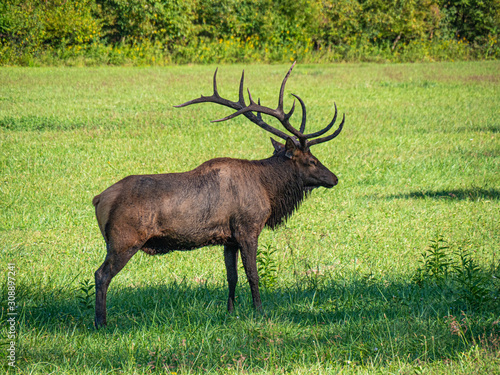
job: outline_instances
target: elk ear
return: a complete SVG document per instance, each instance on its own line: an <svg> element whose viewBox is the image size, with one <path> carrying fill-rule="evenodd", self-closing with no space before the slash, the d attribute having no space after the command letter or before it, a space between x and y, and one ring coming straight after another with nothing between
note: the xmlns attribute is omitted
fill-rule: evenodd
<svg viewBox="0 0 500 375"><path fill-rule="evenodd" d="M285 148L286 151L285 156L291 159L295 155L298 150L298 148L296 144L292 138L288 137L286 141Z"/></svg>
<svg viewBox="0 0 500 375"><path fill-rule="evenodd" d="M274 153L276 154L280 152L280 151L284 149L285 145L277 141L272 138L270 138L275 151Z"/></svg>

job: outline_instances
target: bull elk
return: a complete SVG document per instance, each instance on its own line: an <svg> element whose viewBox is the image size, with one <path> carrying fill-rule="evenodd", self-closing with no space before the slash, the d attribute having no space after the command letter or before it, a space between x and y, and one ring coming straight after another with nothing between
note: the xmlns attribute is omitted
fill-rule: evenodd
<svg viewBox="0 0 500 375"><path fill-rule="evenodd" d="M261 160L247 160L228 158L218 158L207 161L189 172L148 175L131 175L115 183L93 199L98 224L107 246L107 255L103 263L95 273L96 302L95 311L95 327L106 325L106 295L111 280L127 263L139 249L150 255L167 253L176 250L190 250L210 245L223 245L229 292L227 306L229 312L233 312L237 279L237 260L239 251L250 287L254 308L261 310L256 259L259 235L265 226L273 229L289 217L312 189L319 187L331 188L337 184L338 178L309 151L311 146L331 140L341 132L345 119L345 115L336 131L329 135L321 137L331 129L337 119L337 106L332 121L322 130L305 135L306 109L301 98L293 94L302 107L302 120L298 130L288 122L295 108L295 101L287 114L282 106L285 86L294 64L282 80L277 109L265 107L254 101L248 91L250 105L246 105L243 93L244 71L240 81L238 102L222 98L217 91L216 70L213 79L213 94L188 101L175 107L183 107L198 103L216 103L237 111L219 121L224 121L242 115L263 129L284 140L284 145L271 138L274 152L271 157ZM267 124L262 118L262 114L275 117L291 135Z"/></svg>

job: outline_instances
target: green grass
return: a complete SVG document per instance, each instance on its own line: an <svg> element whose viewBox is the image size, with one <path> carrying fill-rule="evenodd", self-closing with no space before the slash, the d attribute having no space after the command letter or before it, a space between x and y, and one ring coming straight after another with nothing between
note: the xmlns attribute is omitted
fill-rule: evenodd
<svg viewBox="0 0 500 375"><path fill-rule="evenodd" d="M266 315L254 314L245 274L241 271L235 315L227 315L225 269L220 246L153 257L138 253L112 281L108 295L108 328L93 330L92 275L104 260L105 248L91 206L92 197L126 175L186 171L213 157L266 158L272 153L268 134L241 117L224 123L209 123L230 113L229 109L209 104L179 109L172 106L210 92L214 67L194 66L159 68L1 68L0 75L0 267L2 274L0 360L10 374L15 372L7 366L7 264L16 263L17 332L16 363L21 374L166 373L360 373L445 374L500 373L499 245L500 241L500 63L492 62L390 65L297 65L289 81L284 106L291 106L291 92L299 95L307 105L309 130L319 129L331 119L334 100L347 120L339 138L312 149L316 156L340 178L338 187L314 191L286 225L273 232L265 229L259 240L267 271L262 296ZM246 66L246 85L265 105L276 106L279 86L288 66ZM442 280L434 278L424 258L440 235L444 239L446 256L454 262ZM219 67L219 92L225 97L236 99L241 66ZM475 262L468 280L458 260L462 250ZM474 297L475 289L459 277L482 286L486 294Z"/></svg>

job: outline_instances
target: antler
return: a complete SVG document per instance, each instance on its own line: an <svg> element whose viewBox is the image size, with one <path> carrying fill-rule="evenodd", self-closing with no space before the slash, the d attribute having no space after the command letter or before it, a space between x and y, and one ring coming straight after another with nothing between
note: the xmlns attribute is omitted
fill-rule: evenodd
<svg viewBox="0 0 500 375"><path fill-rule="evenodd" d="M235 102L222 98L218 93L216 81L217 69L214 74L213 83L213 94L210 96L203 96L174 107L184 107L192 104L210 102L223 105L238 110L230 115L218 120L214 120L211 122L219 122L229 120L242 114L250 120L265 130L285 140L289 138L295 139L299 141L302 148L305 149L310 146L328 141L334 138L341 132L345 118L345 114L337 130L332 134L325 137L308 140L324 134L330 130L335 122L337 117L337 108L334 102L335 114L331 122L323 129L314 133L304 134L306 122L306 108L302 99L296 95L292 94L300 103L302 110L302 119L299 131L290 124L289 120L293 113L295 108L295 99L292 106L288 114L284 110L283 99L285 86L288 78L295 65L294 62L285 77L281 85L278 103L278 107L273 109L260 105L260 99L257 104L253 99L249 90L248 93L250 104L247 106L245 102L243 93L244 73L243 70L239 88L239 100ZM293 134L295 138L265 123L262 118L262 113L274 117L279 120L286 130ZM257 116L252 113L257 111Z"/></svg>
<svg viewBox="0 0 500 375"><path fill-rule="evenodd" d="M179 108L194 104L208 102L224 105L233 109L240 110L246 107L243 93L244 71L242 73L239 89L239 100L236 102L231 101L223 98L218 94L216 78L218 69L216 69L213 79L213 94L210 96L201 96L200 98L194 99L179 105L173 106ZM286 140L289 136L285 133L265 123L260 115L256 116L252 113L245 113L244 115L253 122L265 130L281 138ZM221 120L215 120L211 122L223 121Z"/></svg>

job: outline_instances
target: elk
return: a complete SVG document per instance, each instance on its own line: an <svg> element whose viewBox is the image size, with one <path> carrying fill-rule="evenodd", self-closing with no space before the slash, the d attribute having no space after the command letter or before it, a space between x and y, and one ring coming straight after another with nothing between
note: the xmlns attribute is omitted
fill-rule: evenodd
<svg viewBox="0 0 500 375"><path fill-rule="evenodd" d="M248 90L249 106L245 102L243 93L244 71L240 81L238 102L222 98L217 91L216 70L213 79L213 94L188 101L175 107L183 107L199 103L216 103L237 111L217 121L224 121L242 115L263 129L284 140L282 144L270 138L275 151L271 157L261 160L248 160L228 158L217 158L207 161L189 172L147 175L132 175L124 178L94 197L93 202L99 227L107 246L107 254L103 263L95 273L96 304L95 309L95 324L96 328L106 325L106 295L111 280L127 263L139 249L151 255L168 253L175 250L190 250L210 245L223 245L228 287L227 309L230 313L234 310L235 290L238 279L237 264L239 252L247 276L255 309L262 310L256 260L259 235L265 226L273 229L288 218L312 189L320 187L331 188L338 183L338 178L311 153L310 147L333 139L341 132L345 119L345 115L336 131L329 135L320 137L331 129L337 119L337 106L332 120L324 129L305 135L306 109L301 97L292 94L300 103L302 110L302 120L298 130L288 122L295 109L295 102L288 113L284 112L283 101L285 85L295 63L289 70L282 82L276 110L255 103ZM291 135L267 124L262 118L262 114L276 118Z"/></svg>

